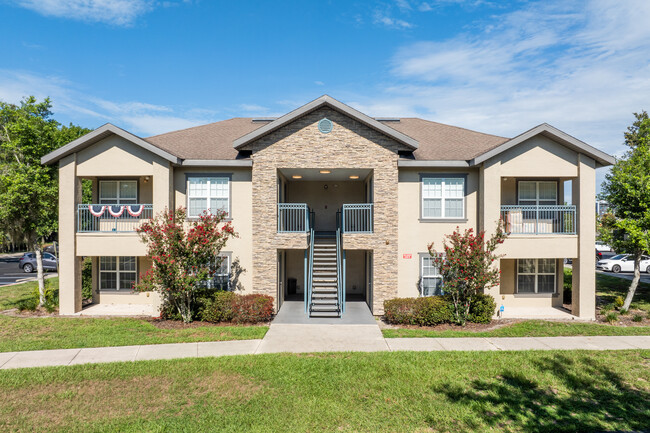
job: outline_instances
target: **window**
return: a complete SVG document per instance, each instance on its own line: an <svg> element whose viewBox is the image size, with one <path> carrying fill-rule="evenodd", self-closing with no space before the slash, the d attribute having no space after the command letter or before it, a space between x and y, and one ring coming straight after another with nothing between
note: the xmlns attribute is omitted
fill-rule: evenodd
<svg viewBox="0 0 650 433"><path fill-rule="evenodd" d="M557 182L553 181L519 181L518 186L518 205L531 205L535 206L544 205L557 205Z"/></svg>
<svg viewBox="0 0 650 433"><path fill-rule="evenodd" d="M205 211L223 211L230 215L229 201L230 190L229 177L195 177L188 177L188 217L198 217Z"/></svg>
<svg viewBox="0 0 650 433"><path fill-rule="evenodd" d="M137 278L137 257L100 257L100 290L131 290Z"/></svg>
<svg viewBox="0 0 650 433"><path fill-rule="evenodd" d="M465 177L422 177L422 218L429 219L461 219L465 217Z"/></svg>
<svg viewBox="0 0 650 433"><path fill-rule="evenodd" d="M137 180L130 180L128 181L99 181L99 204L137 204Z"/></svg>
<svg viewBox="0 0 650 433"><path fill-rule="evenodd" d="M519 259L517 262L517 293L555 293L556 283L556 259Z"/></svg>
<svg viewBox="0 0 650 433"><path fill-rule="evenodd" d="M215 274L212 280L205 281L204 286L208 288L214 288L220 290L230 290L230 254L224 254L220 257L224 260L222 260L219 268Z"/></svg>
<svg viewBox="0 0 650 433"><path fill-rule="evenodd" d="M421 276L420 286L421 296L430 296L441 295L443 294L442 287L442 277L439 273L439 269L434 265L432 257L428 254L420 254L420 278Z"/></svg>

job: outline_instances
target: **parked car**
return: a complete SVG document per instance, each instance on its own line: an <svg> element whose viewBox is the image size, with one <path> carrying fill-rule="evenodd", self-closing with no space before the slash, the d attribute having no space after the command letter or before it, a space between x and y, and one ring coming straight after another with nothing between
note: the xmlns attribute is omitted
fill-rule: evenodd
<svg viewBox="0 0 650 433"><path fill-rule="evenodd" d="M622 271L625 272L634 272L634 257L628 254L619 254L607 259L598 261L596 267L597 269L617 273ZM640 267L641 271L644 271L650 274L650 257L644 255L641 260Z"/></svg>
<svg viewBox="0 0 650 433"><path fill-rule="evenodd" d="M597 251L604 252L613 252L613 249L608 245L602 242L598 241L595 243L596 249Z"/></svg>
<svg viewBox="0 0 650 433"><path fill-rule="evenodd" d="M26 253L19 259L18 266L26 273L31 273L37 270L36 255L33 251L32 253ZM58 261L56 257L52 254L47 252L43 252L42 255L43 263L43 267L45 271L50 270L57 271L58 265Z"/></svg>
<svg viewBox="0 0 650 433"><path fill-rule="evenodd" d="M602 260L603 256L602 252L597 249L596 250L596 261Z"/></svg>

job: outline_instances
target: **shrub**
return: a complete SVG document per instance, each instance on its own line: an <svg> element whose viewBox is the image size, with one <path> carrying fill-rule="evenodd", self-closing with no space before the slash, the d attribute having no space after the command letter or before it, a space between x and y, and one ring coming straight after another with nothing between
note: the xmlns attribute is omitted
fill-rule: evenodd
<svg viewBox="0 0 650 433"><path fill-rule="evenodd" d="M635 322L641 322L643 321L643 317L639 314L637 314L633 316L632 320Z"/></svg>
<svg viewBox="0 0 650 433"><path fill-rule="evenodd" d="M623 308L622 307L619 311L619 314L622 315L626 315L629 311L627 309Z"/></svg>
<svg viewBox="0 0 650 433"><path fill-rule="evenodd" d="M82 263L82 299L92 299L92 259L89 257L85 257Z"/></svg>
<svg viewBox="0 0 650 433"><path fill-rule="evenodd" d="M232 320L233 314L232 304L234 299L237 295L233 292L224 291L220 291L215 293L213 298L208 299L204 301L204 306L200 314L201 320L215 323Z"/></svg>
<svg viewBox="0 0 650 433"><path fill-rule="evenodd" d="M470 312L468 318L468 322L479 323L490 323L495 312L496 307L496 303L494 299L491 295L478 293L472 296L470 300Z"/></svg>
<svg viewBox="0 0 650 433"><path fill-rule="evenodd" d="M44 301L43 307L47 312L51 313L55 311L58 305L59 299L59 292L58 288L53 288L49 280L45 280L44 295L45 303ZM40 297L38 286L36 286L32 292L31 297L20 302L17 307L19 311L36 311L39 305Z"/></svg>
<svg viewBox="0 0 650 433"><path fill-rule="evenodd" d="M614 304L616 308L620 308L623 307L624 303L624 301L623 297L619 296L617 296L614 301Z"/></svg>
<svg viewBox="0 0 650 433"><path fill-rule="evenodd" d="M248 295L236 295L232 304L232 310L233 316L232 320L236 323L256 323L268 321L272 318L274 310L273 307L273 298L267 295L253 294Z"/></svg>
<svg viewBox="0 0 650 433"><path fill-rule="evenodd" d="M416 313L415 315L416 308L416 300L422 298L396 298L384 301L384 317L387 322L393 324L408 324L412 325L415 324Z"/></svg>
<svg viewBox="0 0 650 433"><path fill-rule="evenodd" d="M613 304L603 304L601 308L601 313L606 313L612 311L614 308Z"/></svg>
<svg viewBox="0 0 650 433"><path fill-rule="evenodd" d="M605 317L605 321L606 321L611 324L617 321L618 321L618 314L611 312L612 313L608 313Z"/></svg>
<svg viewBox="0 0 650 433"><path fill-rule="evenodd" d="M226 291L217 291L212 298L205 301L204 306L200 314L200 318L205 321L215 323L231 321L237 323L256 323L268 321L272 318L274 312L273 305L273 300L272 296L255 294L247 295L239 295L235 293Z"/></svg>
<svg viewBox="0 0 650 433"><path fill-rule="evenodd" d="M564 272L563 287L563 304L572 304L572 275L571 271L565 268Z"/></svg>
<svg viewBox="0 0 650 433"><path fill-rule="evenodd" d="M414 320L416 325L425 326L430 326L443 323L448 323L454 320L453 311L453 307L448 298L437 296L435 297L425 297L415 298Z"/></svg>

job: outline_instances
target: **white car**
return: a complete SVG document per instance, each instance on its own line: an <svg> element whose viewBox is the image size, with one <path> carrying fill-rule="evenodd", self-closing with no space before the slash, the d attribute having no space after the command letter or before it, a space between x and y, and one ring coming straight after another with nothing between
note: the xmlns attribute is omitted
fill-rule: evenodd
<svg viewBox="0 0 650 433"><path fill-rule="evenodd" d="M609 252L613 251L611 247L611 246L608 245L602 242L597 241L595 244L596 250L596 251L605 252Z"/></svg>
<svg viewBox="0 0 650 433"><path fill-rule="evenodd" d="M596 268L600 270L609 271L616 273L623 272L634 272L634 256L627 254L619 254L608 259L597 261ZM641 259L640 270L650 273L650 257L644 255Z"/></svg>

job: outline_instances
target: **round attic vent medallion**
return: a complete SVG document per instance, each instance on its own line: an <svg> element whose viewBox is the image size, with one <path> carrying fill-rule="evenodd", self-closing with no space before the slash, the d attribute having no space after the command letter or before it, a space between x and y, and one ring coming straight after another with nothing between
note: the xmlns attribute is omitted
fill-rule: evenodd
<svg viewBox="0 0 650 433"><path fill-rule="evenodd" d="M318 128L321 133L325 133L326 134L332 131L333 127L333 124L329 119L325 118L318 122Z"/></svg>

